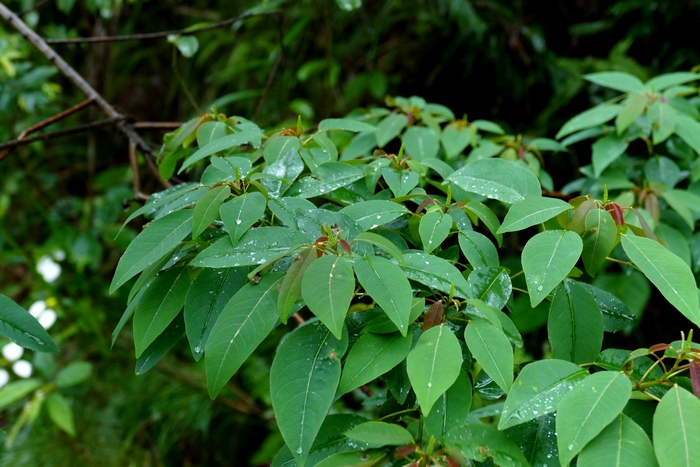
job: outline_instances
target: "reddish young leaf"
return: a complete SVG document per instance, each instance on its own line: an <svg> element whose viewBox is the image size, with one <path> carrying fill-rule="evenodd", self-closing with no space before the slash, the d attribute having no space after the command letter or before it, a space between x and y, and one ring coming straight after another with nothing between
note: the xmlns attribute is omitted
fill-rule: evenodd
<svg viewBox="0 0 700 467"><path fill-rule="evenodd" d="M400 459L405 457L411 454L416 450L417 446L413 445L404 445L406 446L402 446L397 449L395 455L396 459Z"/></svg>
<svg viewBox="0 0 700 467"><path fill-rule="evenodd" d="M661 343L660 344L656 344L650 347L649 347L648 351L653 353L659 351L663 351L669 348L670 346L669 344Z"/></svg>
<svg viewBox="0 0 700 467"><path fill-rule="evenodd" d="M444 307L441 300L440 300L432 304L426 314L423 324L423 331L427 331L429 329L442 323L442 319L444 311Z"/></svg>
<svg viewBox="0 0 700 467"><path fill-rule="evenodd" d="M344 239L340 239L339 242L339 244L341 248L346 254L351 255L352 252L350 244Z"/></svg>
<svg viewBox="0 0 700 467"><path fill-rule="evenodd" d="M614 202L610 202L605 208L611 215L613 219L617 225L622 226L625 224L624 217L624 212L621 206Z"/></svg>
<svg viewBox="0 0 700 467"><path fill-rule="evenodd" d="M692 383L693 392L696 397L700 398L700 367L695 361L691 361L689 365L690 374Z"/></svg>

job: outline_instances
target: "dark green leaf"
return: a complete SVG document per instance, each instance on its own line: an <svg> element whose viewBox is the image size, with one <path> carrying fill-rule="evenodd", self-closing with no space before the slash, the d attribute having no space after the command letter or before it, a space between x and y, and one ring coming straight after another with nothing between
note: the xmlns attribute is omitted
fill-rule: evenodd
<svg viewBox="0 0 700 467"><path fill-rule="evenodd" d="M253 225L261 218L264 213L266 205L266 199L260 192L250 192L237 197L221 205L220 211L221 217L229 233L230 238L234 248L240 239L246 232Z"/></svg>
<svg viewBox="0 0 700 467"><path fill-rule="evenodd" d="M459 242L460 248L470 264L473 268L488 267L495 267L499 266L499 259L497 251L492 242L484 235L474 231L463 231L459 233Z"/></svg>
<svg viewBox="0 0 700 467"><path fill-rule="evenodd" d="M339 256L326 255L314 261L307 269L302 279L301 294L307 306L333 333L337 339L341 338L344 320L354 295L355 281L351 264L345 257Z"/></svg>
<svg viewBox="0 0 700 467"><path fill-rule="evenodd" d="M585 232L583 238L583 244L582 257L586 271L590 276L594 276L610 254L615 244L617 236L617 227L612 217L608 211L601 209L593 209L586 215L585 226Z"/></svg>
<svg viewBox="0 0 700 467"><path fill-rule="evenodd" d="M469 377L465 370L461 369L458 377L454 384L437 400L428 416L424 418L424 435L430 439L431 434L437 440L443 440L446 433L454 427L462 427L465 423L471 406L472 398L472 385Z"/></svg>
<svg viewBox="0 0 700 467"><path fill-rule="evenodd" d="M347 437L356 441L368 444L375 447L390 445L400 446L413 443L413 439L409 431L399 425L376 421L372 421L358 425L346 433Z"/></svg>
<svg viewBox="0 0 700 467"><path fill-rule="evenodd" d="M277 305L277 310L283 324L286 324L290 313L301 293L303 275L311 264L318 258L317 254L318 250L310 247L301 252L289 268L281 284Z"/></svg>
<svg viewBox="0 0 700 467"><path fill-rule="evenodd" d="M387 223L395 219L400 216L409 212L407 208L402 204L381 200L369 200L361 203L353 204L340 210L340 212L345 214L352 218L363 230L370 230Z"/></svg>
<svg viewBox="0 0 700 467"><path fill-rule="evenodd" d="M472 354L483 369L501 388L505 393L509 393L513 380L513 351L510 342L503 332L488 322L478 320L474 320L467 325L465 332L465 340Z"/></svg>
<svg viewBox="0 0 700 467"><path fill-rule="evenodd" d="M612 294L604 290L589 284L580 282L577 284L585 289L594 299L598 305L602 313L605 332L616 332L624 329L632 325L636 316L632 313L624 302Z"/></svg>
<svg viewBox="0 0 700 467"><path fill-rule="evenodd" d="M455 427L448 432L445 442L449 454L453 449L468 459L483 462L492 457L494 465L518 467L528 467L528 463L519 447L504 433L492 426L479 423L468 423L460 427Z"/></svg>
<svg viewBox="0 0 700 467"><path fill-rule="evenodd" d="M144 373L151 369L179 340L185 332L185 324L181 314L179 314L168 326L143 352L136 362L135 373L139 375Z"/></svg>
<svg viewBox="0 0 700 467"><path fill-rule="evenodd" d="M468 276L468 282L473 297L477 299L482 300L487 304L499 310L504 307L512 293L512 284L509 276L504 269L497 267L484 267L477 268Z"/></svg>
<svg viewBox="0 0 700 467"><path fill-rule="evenodd" d="M466 281L457 268L444 259L435 256L418 253L404 255L405 263L402 267L403 273L410 279L421 283L433 289L436 289L447 294L454 292L454 295L461 298L470 298L470 289Z"/></svg>
<svg viewBox="0 0 700 467"><path fill-rule="evenodd" d="M615 117L620 111L623 106L616 104L604 104L583 112L565 123L556 136L557 140L572 133L599 125L608 121Z"/></svg>
<svg viewBox="0 0 700 467"><path fill-rule="evenodd" d="M262 134L259 130L255 131L251 129L246 131L238 132L228 135L222 138L217 139L202 147L184 161L182 166L178 172L181 173L187 168L196 162L218 152L226 150L249 143L255 146L259 146Z"/></svg>
<svg viewBox="0 0 700 467"><path fill-rule="evenodd" d="M512 205L497 232L500 234L506 232L522 230L528 227L544 222L573 207L568 203L558 199L541 197L534 197L522 200Z"/></svg>
<svg viewBox="0 0 700 467"><path fill-rule="evenodd" d="M451 174L446 181L453 183L466 191L476 193L491 199L496 199L508 203L514 203L530 197L541 197L541 189L538 179L530 170L516 163L500 159L482 159L471 163Z"/></svg>
<svg viewBox="0 0 700 467"><path fill-rule="evenodd" d="M700 446L697 441L700 437L700 426L697 422L700 418L700 400L692 394L676 385L664 395L655 412L653 422L654 449L661 467L693 467L700 458Z"/></svg>
<svg viewBox="0 0 700 467"><path fill-rule="evenodd" d="M627 416L620 414L601 433L583 448L577 460L577 466L582 467L592 466L596 467L602 465L618 467L632 466L647 467L654 467L658 466L651 441L642 428Z"/></svg>
<svg viewBox="0 0 700 467"><path fill-rule="evenodd" d="M212 189L199 200L196 204L193 213L193 230L192 237L194 241L212 222L218 218L219 214L219 208L230 194L230 188L227 186L220 186Z"/></svg>
<svg viewBox="0 0 700 467"><path fill-rule="evenodd" d="M421 219L419 226L419 232L425 253L429 253L439 247L449 234L453 222L451 217L442 213L441 211L433 211L424 215Z"/></svg>
<svg viewBox="0 0 700 467"><path fill-rule="evenodd" d="M8 297L0 294L0 334L10 339L22 347L41 352L57 352L58 348L44 328L39 323L31 314Z"/></svg>

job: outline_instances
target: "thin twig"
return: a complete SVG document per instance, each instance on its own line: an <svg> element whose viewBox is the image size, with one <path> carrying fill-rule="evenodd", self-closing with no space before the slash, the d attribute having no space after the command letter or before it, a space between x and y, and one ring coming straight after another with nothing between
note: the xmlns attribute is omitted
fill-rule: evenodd
<svg viewBox="0 0 700 467"><path fill-rule="evenodd" d="M186 28L175 30L149 33L115 36L100 36L85 38L59 39L50 39L45 42L52 44L64 44L95 43L138 40L147 40L158 39L174 35L190 35L228 26L236 22L257 16L269 16L282 14L279 10L256 13L246 13L239 16L205 26L190 29Z"/></svg>
<svg viewBox="0 0 700 467"><path fill-rule="evenodd" d="M130 141L129 148L129 158L132 171L133 182L133 191L135 200L143 201L147 200L149 196L141 192L140 174L139 171L137 158L136 145L133 141Z"/></svg>
<svg viewBox="0 0 700 467"><path fill-rule="evenodd" d="M137 129L165 129L163 130L172 129L177 129L184 124L181 122L136 122L131 125Z"/></svg>

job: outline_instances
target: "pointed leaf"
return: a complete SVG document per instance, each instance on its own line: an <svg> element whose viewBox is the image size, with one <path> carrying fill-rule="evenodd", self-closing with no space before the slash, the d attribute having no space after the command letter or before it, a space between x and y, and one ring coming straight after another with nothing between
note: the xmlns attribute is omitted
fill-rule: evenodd
<svg viewBox="0 0 700 467"><path fill-rule="evenodd" d="M351 264L346 258L339 256L325 255L312 263L305 272L302 281L302 296L307 306L333 333L339 340L342 333L343 323L354 295L355 281Z"/></svg>
<svg viewBox="0 0 700 467"><path fill-rule="evenodd" d="M692 394L676 385L665 394L657 407L653 420L654 449L661 467L690 467L695 466L700 458L700 445L698 441L700 437L700 426L698 422L700 418L700 400Z"/></svg>
<svg viewBox="0 0 700 467"><path fill-rule="evenodd" d="M513 351L510 342L503 332L489 323L482 321L474 320L468 324L465 330L465 340L470 351L482 368L505 393L509 393L513 380Z"/></svg>
<svg viewBox="0 0 700 467"><path fill-rule="evenodd" d="M221 218L228 231L232 243L234 247L249 228L259 220L265 212L266 200L263 194L258 192L250 192L237 197L221 205L220 210Z"/></svg>
<svg viewBox="0 0 700 467"><path fill-rule="evenodd" d="M498 234L513 231L518 231L534 225L542 223L572 208L570 204L564 201L554 198L534 197L517 202L511 206L498 231Z"/></svg>
<svg viewBox="0 0 700 467"><path fill-rule="evenodd" d="M517 444L504 433L499 431L493 426L480 423L468 423L462 426L453 428L448 432L445 442L448 452L452 449L456 449L464 457L482 462L486 461L489 457L493 459L493 465L520 467L530 466Z"/></svg>
<svg viewBox="0 0 700 467"><path fill-rule="evenodd" d="M589 81L605 87L627 93L642 92L645 90L642 82L636 77L627 73L619 72L599 72L601 73L596 73L584 75L584 78Z"/></svg>
<svg viewBox="0 0 700 467"><path fill-rule="evenodd" d="M676 118L676 124L674 132L694 150L698 154L700 154L700 122L698 122L691 117L679 112Z"/></svg>
<svg viewBox="0 0 700 467"><path fill-rule="evenodd" d="M633 466L638 467L654 467L658 466L651 441L642 428L631 419L623 414L619 414L613 422L609 425L595 438L583 448L577 460L577 466L582 467L592 466L597 467L603 465L617 467Z"/></svg>
<svg viewBox="0 0 700 467"><path fill-rule="evenodd" d="M177 185L163 191L151 195L143 206L129 215L122 225L120 230L132 220L139 216L156 210L185 196L191 195L196 191L201 191L202 195L210 190L198 183L194 183L190 182Z"/></svg>
<svg viewBox="0 0 700 467"><path fill-rule="evenodd" d="M263 154L264 159L268 166L273 164L279 160L284 155L288 154L290 150L295 151L298 158L298 151L300 147L300 141L298 137L294 136L277 136L279 137L270 138L266 143Z"/></svg>
<svg viewBox="0 0 700 467"><path fill-rule="evenodd" d="M444 259L431 255L419 253L403 255L406 262L401 269L408 279L417 281L431 288L439 290L447 294L454 292L454 295L460 298L471 298L471 294L470 289L466 281L457 268Z"/></svg>
<svg viewBox="0 0 700 467"><path fill-rule="evenodd" d="M511 280L508 274L504 269L497 267L476 268L468 277L468 281L472 294L475 299L483 300L487 304L499 310L505 306L512 292L512 285Z"/></svg>
<svg viewBox="0 0 700 467"><path fill-rule="evenodd" d="M442 131L441 141L445 151L448 160L453 158L462 152L470 143L472 139L472 131L467 128L452 127L448 126Z"/></svg>
<svg viewBox="0 0 700 467"><path fill-rule="evenodd" d="M405 263L404 257L398 247L388 239L378 234L369 232L365 232L357 236L356 241L365 242L381 249L388 253L398 261L403 266Z"/></svg>
<svg viewBox="0 0 700 467"><path fill-rule="evenodd" d="M135 368L135 374L140 375L148 371L178 342L185 332L185 324L183 320L182 315L178 314L161 334L148 346L137 360Z"/></svg>
<svg viewBox="0 0 700 467"><path fill-rule="evenodd" d="M302 178L292 185L286 193L286 196L298 196L304 198L309 198L326 195L339 188L350 184L364 177L364 173L359 169L346 163L331 161L318 166L311 176Z"/></svg>
<svg viewBox="0 0 700 467"><path fill-rule="evenodd" d="M436 157L439 150L439 138L437 133L431 129L426 127L414 126L405 131L402 139L405 146L406 153L412 158L419 161Z"/></svg>
<svg viewBox="0 0 700 467"><path fill-rule="evenodd" d="M8 383L0 389L0 409L3 409L9 405L21 399L40 388L45 384L42 380L31 378L29 379L12 381Z"/></svg>
<svg viewBox="0 0 700 467"><path fill-rule="evenodd" d="M629 309L625 303L614 295L602 289L579 281L578 285L591 295L598 305L602 313L605 332L616 332L624 329L632 325L635 319L635 315Z"/></svg>
<svg viewBox="0 0 700 467"><path fill-rule="evenodd" d="M230 194L230 188L227 186L220 186L212 189L199 200L196 204L193 213L193 232L192 236L194 240L215 220L219 217L219 208Z"/></svg>
<svg viewBox="0 0 700 467"><path fill-rule="evenodd" d="M234 147L250 143L255 146L259 146L261 137L263 136L259 129L257 132L252 130L237 132L215 140L202 147L184 161L182 166L178 172L181 173L187 168L196 162L218 152L233 148Z"/></svg>
<svg viewBox="0 0 700 467"><path fill-rule="evenodd" d="M516 442L525 455L526 459L534 466L540 466L559 465L559 459L556 435L556 414L551 413L505 431L509 438Z"/></svg>
<svg viewBox="0 0 700 467"><path fill-rule="evenodd" d="M498 233L500 227L500 223L494 212L488 207L482 203L474 201L470 201L466 206L466 209L470 212L474 213L484 224L494 236L500 248L502 244L502 234Z"/></svg>
<svg viewBox="0 0 700 467"><path fill-rule="evenodd" d="M401 133L408 123L408 118L403 114L391 114L383 119L377 126L375 135L377 146L383 148L388 143Z"/></svg>
<svg viewBox="0 0 700 467"><path fill-rule="evenodd" d="M470 410L472 399L472 385L469 376L465 370L461 369L458 377L454 384L439 398L428 416L424 418L424 434L429 440L431 435L440 440L444 439L446 433L455 427L460 427L465 424Z"/></svg>
<svg viewBox="0 0 700 467"><path fill-rule="evenodd" d="M363 230L370 230L387 223L409 212L407 208L401 204L383 200L369 200L363 202L350 205L340 210L340 212L347 215L354 220Z"/></svg>
<svg viewBox="0 0 700 467"><path fill-rule="evenodd" d="M635 94L630 96L627 102L621 110L616 119L616 124L617 134L620 135L629 127L643 114L648 102L648 98L643 94Z"/></svg>
<svg viewBox="0 0 700 467"><path fill-rule="evenodd" d="M0 334L10 339L20 346L26 348L41 352L57 352L58 348L50 336L37 320L37 319L7 296L0 294Z"/></svg>
<svg viewBox="0 0 700 467"><path fill-rule="evenodd" d="M686 72L678 72L674 73L663 74L653 78L646 83L646 87L650 88L655 92L660 92L667 88L683 84L700 79L700 75L696 73Z"/></svg>
<svg viewBox="0 0 700 467"><path fill-rule="evenodd" d="M586 271L589 275L593 277L609 255L614 247L617 236L617 227L612 217L608 211L601 209L593 209L587 214L585 222L585 232L583 238L583 244L582 257Z"/></svg>
<svg viewBox="0 0 700 467"><path fill-rule="evenodd" d="M374 447L379 447L389 445L399 446L413 443L413 439L409 431L399 425L376 421L372 421L358 425L346 433L347 437L356 441L369 444Z"/></svg>
<svg viewBox="0 0 700 467"><path fill-rule="evenodd" d="M488 267L495 267L499 266L499 259L497 250L491 241L484 235L474 231L463 231L459 233L459 245L461 250L469 263L473 268Z"/></svg>
<svg viewBox="0 0 700 467"><path fill-rule="evenodd" d="M46 400L46 405L48 413L51 419L59 428L67 433L72 437L76 436L72 408L64 396L57 392L54 392L49 395Z"/></svg>
<svg viewBox="0 0 700 467"><path fill-rule="evenodd" d="M429 253L441 245L449 234L453 222L451 217L442 213L441 211L433 211L424 215L421 219L419 226L419 232L425 253Z"/></svg>
<svg viewBox="0 0 700 467"><path fill-rule="evenodd" d="M616 104L605 104L593 108L581 113L564 124L555 137L558 139L575 132L596 126L609 121L617 115L623 106Z"/></svg>
<svg viewBox="0 0 700 467"><path fill-rule="evenodd" d="M498 125L490 121L484 120L476 120L471 123L480 130L503 135L505 133L503 129Z"/></svg>
<svg viewBox="0 0 700 467"><path fill-rule="evenodd" d="M358 120L346 118L342 119L326 119L321 121L318 126L318 131L341 130L356 132L368 132L373 131L377 128L372 125Z"/></svg>
<svg viewBox="0 0 700 467"><path fill-rule="evenodd" d="M319 251L311 247L301 252L289 268L281 284L277 305L277 310L283 324L286 324L290 313L301 293L303 275L311 264L318 258L317 253Z"/></svg>
<svg viewBox="0 0 700 467"><path fill-rule="evenodd" d="M456 171L447 178L446 183L450 182L467 191L479 194L491 199L496 199L511 204L529 197L541 197L541 188L538 179L530 170L516 163L500 159L482 159L473 162Z"/></svg>
<svg viewBox="0 0 700 467"><path fill-rule="evenodd" d="M615 135L610 135L597 140L592 146L593 153L592 156L592 160L595 178L600 177L601 173L613 162L617 159L626 151L628 144L622 137Z"/></svg>
<svg viewBox="0 0 700 467"><path fill-rule="evenodd" d="M385 167L381 169L381 173L384 179L396 198L401 197L406 195L419 184L419 175L413 171L407 170L402 170L398 171L391 167Z"/></svg>

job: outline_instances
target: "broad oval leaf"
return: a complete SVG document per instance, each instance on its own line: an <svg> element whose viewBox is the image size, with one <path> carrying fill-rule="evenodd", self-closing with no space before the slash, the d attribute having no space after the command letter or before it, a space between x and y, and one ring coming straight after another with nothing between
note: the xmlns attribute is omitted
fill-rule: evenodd
<svg viewBox="0 0 700 467"><path fill-rule="evenodd" d="M474 320L468 324L465 330L465 340L470 351L482 368L505 393L509 393L513 380L513 351L509 340L502 331L486 321Z"/></svg>
<svg viewBox="0 0 700 467"><path fill-rule="evenodd" d="M30 378L30 379L11 381L0 389L0 409L3 409L9 405L23 398L38 389L45 384L44 381L38 379Z"/></svg>
<svg viewBox="0 0 700 467"><path fill-rule="evenodd" d="M453 127L449 125L442 131L441 141L445 151L448 160L453 158L459 154L471 143L473 136L473 132L471 129L462 127Z"/></svg>
<svg viewBox="0 0 700 467"><path fill-rule="evenodd" d="M59 349L46 331L37 320L37 319L7 296L0 294L0 334L10 339L20 346L26 348L41 352L55 352Z"/></svg>
<svg viewBox="0 0 700 467"><path fill-rule="evenodd" d="M355 281L351 264L345 257L339 256L325 255L312 263L307 269L302 279L301 290L302 296L307 306L333 333L339 339L341 338L344 320L354 295Z"/></svg>
<svg viewBox="0 0 700 467"><path fill-rule="evenodd" d="M381 171L382 176L393 193L396 198L401 197L406 195L418 185L420 178L418 174L410 170L397 170L391 167L383 167Z"/></svg>
<svg viewBox="0 0 700 467"><path fill-rule="evenodd" d="M521 230L534 225L542 223L572 208L570 204L564 201L554 198L540 197L532 197L515 203L510 208L497 232L502 233Z"/></svg>
<svg viewBox="0 0 700 467"><path fill-rule="evenodd" d="M219 208L230 194L230 188L227 186L220 186L212 189L199 200L196 204L193 213L193 230L192 237L194 241L212 222L218 218L219 212Z"/></svg>
<svg viewBox="0 0 700 467"><path fill-rule="evenodd" d="M659 290L665 298L685 316L695 324L700 326L700 311L698 307L697 289L694 277L688 265L680 258L662 246L657 242L647 238L624 235L622 239L622 247L629 258Z"/></svg>
<svg viewBox="0 0 700 467"><path fill-rule="evenodd" d="M270 372L271 398L274 411L281 434L299 466L303 466L334 398L341 374L341 358L347 349L348 341L346 332L340 340L335 338L320 321L312 320L294 330L282 340L275 355Z"/></svg>
<svg viewBox="0 0 700 467"><path fill-rule="evenodd" d="M600 72L584 75L584 78L589 81L605 87L627 93L640 93L645 91L644 84L636 77L630 74L621 72Z"/></svg>
<svg viewBox="0 0 700 467"><path fill-rule="evenodd" d="M436 157L438 153L440 143L438 135L435 131L426 127L414 126L406 130L402 138L406 152L411 158L420 161Z"/></svg>
<svg viewBox="0 0 700 467"><path fill-rule="evenodd" d="M505 306L512 292L512 285L510 277L504 269L496 267L484 267L482 268L477 268L469 274L468 281L472 295L476 299L482 300L487 304L499 310Z"/></svg>
<svg viewBox="0 0 700 467"><path fill-rule="evenodd" d="M75 436L75 429L72 409L70 405L63 395L58 392L54 392L49 395L46 400L46 405L49 416L56 426L73 437Z"/></svg>
<svg viewBox="0 0 700 467"><path fill-rule="evenodd" d="M582 257L585 269L588 274L593 277L609 255L615 245L617 234L617 227L610 213L603 209L593 209L586 215L585 226L585 232L583 238L583 244Z"/></svg>
<svg viewBox="0 0 700 467"><path fill-rule="evenodd" d="M376 127L368 123L357 120L346 118L340 119L333 118L329 119L325 119L320 122L318 126L318 131L341 130L356 132L368 132L376 130Z"/></svg>
<svg viewBox="0 0 700 467"><path fill-rule="evenodd" d="M174 212L150 223L129 245L118 263L110 288L110 295L130 279L150 265L156 262L176 247L192 230L192 209Z"/></svg>
<svg viewBox="0 0 700 467"><path fill-rule="evenodd" d="M412 334L402 337L400 333L382 334L363 333L353 346L347 356L338 390L338 395L342 395L375 379L387 372L403 361L411 348L413 338Z"/></svg>
<svg viewBox="0 0 700 467"><path fill-rule="evenodd" d="M268 140L263 151L263 157L268 166L272 165L284 156L290 153L290 151L298 157L298 151L300 147L300 141L298 137L294 136L277 136Z"/></svg>
<svg viewBox="0 0 700 467"><path fill-rule="evenodd" d="M599 125L608 121L615 117L623 106L616 104L605 104L585 111L566 122L556 135L557 140L572 133Z"/></svg>
<svg viewBox="0 0 700 467"><path fill-rule="evenodd" d="M611 372L605 371L590 375L570 392L563 397L558 407L556 424L558 440L557 440L561 465L568 465L575 456L612 421L618 416L625 406L631 395L631 382L623 372Z"/></svg>
<svg viewBox="0 0 700 467"><path fill-rule="evenodd" d="M404 254L405 263L402 267L403 273L410 279L421 283L429 287L443 292L447 294L454 293L454 295L460 298L472 298L468 284L457 268L444 259L432 255L428 255L420 253Z"/></svg>
<svg viewBox="0 0 700 467"><path fill-rule="evenodd" d="M206 343L205 357L208 389L210 397L214 398L250 355L273 329L278 319L276 308L277 298L277 288L283 278L281 272L264 275L258 284L247 283L227 303L213 327Z"/></svg>
<svg viewBox="0 0 700 467"><path fill-rule="evenodd" d="M375 134L377 146L381 148L401 133L408 123L408 119L406 115L402 114L391 114L384 118L377 126Z"/></svg>
<svg viewBox="0 0 700 467"><path fill-rule="evenodd" d="M501 159L483 159L474 161L453 173L448 177L445 183L450 182L467 191L479 194L491 199L495 199L512 204L527 198L541 196L541 187L538 179L528 168L516 163Z"/></svg>
<svg viewBox="0 0 700 467"><path fill-rule="evenodd" d="M347 215L355 221L362 229L367 230L373 229L389 222L404 214L409 212L407 208L401 204L383 200L369 200L361 203L357 203L343 208L340 212Z"/></svg>
<svg viewBox="0 0 700 467"><path fill-rule="evenodd" d="M628 144L625 139L617 135L610 135L599 139L592 145L592 162L594 171L594 175L597 179L606 168L626 151Z"/></svg>
<svg viewBox="0 0 700 467"><path fill-rule="evenodd" d="M413 295L410 284L403 271L396 265L389 260L381 257L356 257L354 263L355 272L361 285L396 325L403 336L407 335ZM354 280L352 286L354 287Z"/></svg>
<svg viewBox="0 0 700 467"><path fill-rule="evenodd" d="M577 467L598 467L602 465L606 466L621 467L631 466L640 467L654 467L658 465L652 444L648 436L642 428L630 418L622 413L595 438L583 448L577 460Z"/></svg>
<svg viewBox="0 0 700 467"><path fill-rule="evenodd" d="M469 263L473 268L488 267L495 267L499 266L499 260L498 253L494 245L487 237L480 233L475 231L461 231L458 236L460 248Z"/></svg>
<svg viewBox="0 0 700 467"><path fill-rule="evenodd" d="M318 166L311 176L302 178L292 185L286 193L286 196L298 196L304 198L310 198L318 196L324 196L339 188L350 184L364 177L364 173L356 167L343 162L330 161Z"/></svg>
<svg viewBox="0 0 700 467"><path fill-rule="evenodd" d="M259 220L265 212L266 202L265 196L261 193L257 192L250 192L237 197L221 205L220 210L221 218L228 231L232 243L234 247L249 228Z"/></svg>
<svg viewBox="0 0 700 467"><path fill-rule="evenodd" d="M419 232L425 253L429 253L439 247L449 234L453 222L451 217L439 211L433 211L424 215L421 219L419 226Z"/></svg>
<svg viewBox="0 0 700 467"><path fill-rule="evenodd" d="M564 280L556 290L553 297L548 321L548 334L552 350L552 357L573 362L578 364L593 362L600 352L602 346L604 326L601 312L595 300L576 282L569 280Z"/></svg>
<svg viewBox="0 0 700 467"><path fill-rule="evenodd" d="M522 252L522 264L530 299L531 307L535 307L564 279L575 265L582 251L583 245L581 238L575 232L560 230L552 230L538 233L528 241Z"/></svg>
<svg viewBox="0 0 700 467"><path fill-rule="evenodd" d="M602 313L604 328L605 332L616 332L624 329L632 325L635 319L635 315L631 311L624 302L611 293L590 284L579 282L578 285L584 288L594 299L598 305Z"/></svg>
<svg viewBox="0 0 700 467"><path fill-rule="evenodd" d="M455 381L459 374L462 361L462 352L458 340L451 330L443 324L432 328L422 334L415 346L407 356L407 369L408 375L424 416L428 415L432 407L437 400Z"/></svg>
<svg viewBox="0 0 700 467"><path fill-rule="evenodd" d="M676 385L664 395L656 409L653 419L653 426L654 448L661 467L690 467L695 466L700 458L700 445L698 441L700 437L700 426L698 422L700 418L700 400L691 393Z"/></svg>
<svg viewBox="0 0 700 467"><path fill-rule="evenodd" d="M356 441L368 444L375 447L379 447L389 445L401 446L413 443L413 438L409 431L399 425L376 421L371 421L356 426L345 434L347 437Z"/></svg>

